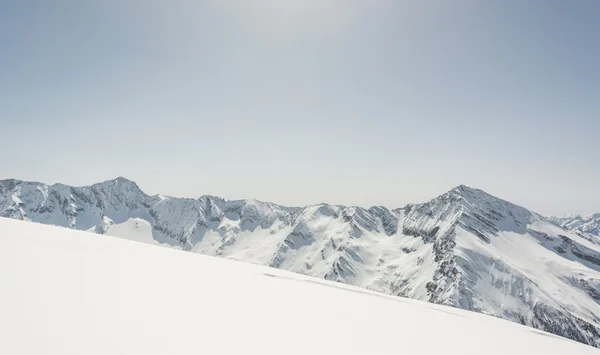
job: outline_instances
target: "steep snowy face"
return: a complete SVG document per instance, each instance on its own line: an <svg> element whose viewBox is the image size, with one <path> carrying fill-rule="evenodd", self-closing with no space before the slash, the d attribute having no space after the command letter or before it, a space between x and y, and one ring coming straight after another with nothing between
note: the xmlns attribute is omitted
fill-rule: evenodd
<svg viewBox="0 0 600 355"><path fill-rule="evenodd" d="M8 180L0 181L0 216L62 226L268 266L362 287L393 295L408 297L484 313L525 324L595 346L600 346L600 245L589 234L567 230L525 209L476 189L460 186L428 202L391 211L384 207L361 208L322 204L300 208L290 208L253 200L229 201L212 196L189 199L145 195L134 182L121 178L87 187L74 187Z"/></svg>
<svg viewBox="0 0 600 355"><path fill-rule="evenodd" d="M598 213L585 216L574 215L558 216L554 216L547 218L554 222L563 228L577 232L588 234L596 237L600 237L600 213Z"/></svg>

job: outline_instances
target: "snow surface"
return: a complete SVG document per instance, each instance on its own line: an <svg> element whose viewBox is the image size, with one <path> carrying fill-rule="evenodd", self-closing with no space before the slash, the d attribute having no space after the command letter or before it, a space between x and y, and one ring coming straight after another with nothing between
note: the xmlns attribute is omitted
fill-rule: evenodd
<svg viewBox="0 0 600 355"><path fill-rule="evenodd" d="M2 354L244 354L482 354L493 355L516 354L573 355L598 354L598 350L557 336L496 318L443 306L392 296L270 268L210 257L67 229L0 218L0 348Z"/></svg>

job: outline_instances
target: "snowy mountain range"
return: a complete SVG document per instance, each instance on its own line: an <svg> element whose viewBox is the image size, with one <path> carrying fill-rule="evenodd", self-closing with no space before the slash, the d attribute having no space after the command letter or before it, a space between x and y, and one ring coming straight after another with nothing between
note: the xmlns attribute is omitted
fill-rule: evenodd
<svg viewBox="0 0 600 355"><path fill-rule="evenodd" d="M600 239L592 225L593 218L550 219L476 189L460 186L428 202L393 210L382 207L361 208L322 204L299 208L291 208L254 200L229 201L211 196L189 199L147 195L133 182L122 177L87 187L76 187L9 180L0 180L0 216L88 231L273 267L382 292L488 314L527 325L600 348Z"/></svg>
<svg viewBox="0 0 600 355"><path fill-rule="evenodd" d="M574 231L582 235L592 235L596 237L600 237L600 213L596 213L586 216L574 215L556 216L552 216L548 218L550 220L554 222L564 228L570 230Z"/></svg>

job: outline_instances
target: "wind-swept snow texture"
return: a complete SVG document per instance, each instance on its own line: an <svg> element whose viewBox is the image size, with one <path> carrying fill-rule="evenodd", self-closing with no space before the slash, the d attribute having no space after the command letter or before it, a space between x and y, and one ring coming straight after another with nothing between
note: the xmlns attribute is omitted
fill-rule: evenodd
<svg viewBox="0 0 600 355"><path fill-rule="evenodd" d="M0 222L0 354L77 354L261 354L411 354L564 355L598 354L598 350L573 341L496 318L447 307L383 294L274 269L145 245L115 238L2 218Z"/></svg>
<svg viewBox="0 0 600 355"><path fill-rule="evenodd" d="M150 243L203 254L250 262L386 293L470 310L510 320L594 346L600 346L600 246L597 236L586 232L568 230L537 214L476 189L460 186L424 204L410 205L400 209L345 207L324 204L299 208L289 208L254 200L228 201L213 196L185 199L145 195L134 182L120 178L88 187L74 187L8 180L0 181L0 216L56 225ZM190 308L211 307L181 293L173 302ZM189 282L194 283L198 278L192 276Z"/></svg>

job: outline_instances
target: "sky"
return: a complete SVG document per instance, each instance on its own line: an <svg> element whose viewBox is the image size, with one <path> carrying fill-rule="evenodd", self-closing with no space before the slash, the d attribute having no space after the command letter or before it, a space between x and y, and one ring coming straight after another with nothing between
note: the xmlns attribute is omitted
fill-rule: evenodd
<svg viewBox="0 0 600 355"><path fill-rule="evenodd" d="M134 181L147 193L191 197L209 194L231 199L252 198L295 206L325 202L346 205L402 207L408 203L424 202L460 184L472 186L544 214L600 212L600 0L518 0L413 0L200 0L196 1L122 0L2 0L0 8L0 177L84 186L123 175Z"/></svg>

